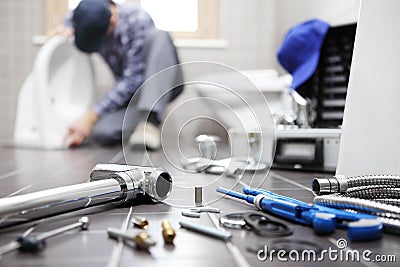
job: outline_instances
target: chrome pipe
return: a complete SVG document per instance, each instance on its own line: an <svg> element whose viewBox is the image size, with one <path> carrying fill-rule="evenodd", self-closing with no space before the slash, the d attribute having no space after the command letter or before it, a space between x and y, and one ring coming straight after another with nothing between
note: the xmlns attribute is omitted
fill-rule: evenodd
<svg viewBox="0 0 400 267"><path fill-rule="evenodd" d="M90 182L50 189L18 196L7 197L0 200L0 228L67 212L109 203L116 203L120 204L133 202L140 195L146 195L156 202L166 199L170 194L172 187L172 178L166 171L160 168L111 164L99 164L92 170Z"/></svg>
<svg viewBox="0 0 400 267"><path fill-rule="evenodd" d="M49 205L61 205L62 203L86 199L88 205L92 201L103 200L100 202L109 202L106 200L122 199L123 192L118 181L114 179L109 179L101 181L91 182L56 188L46 190L13 197L8 197L0 200L0 216L8 215L25 211L36 208L43 207ZM111 192L112 197L107 197Z"/></svg>

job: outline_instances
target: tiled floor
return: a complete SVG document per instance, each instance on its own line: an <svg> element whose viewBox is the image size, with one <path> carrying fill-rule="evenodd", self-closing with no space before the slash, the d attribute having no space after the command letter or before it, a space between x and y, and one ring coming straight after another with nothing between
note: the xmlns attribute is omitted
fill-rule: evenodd
<svg viewBox="0 0 400 267"><path fill-rule="evenodd" d="M91 221L90 230L81 232L71 231L48 240L46 250L38 255L16 252L6 253L0 261L0 266L250 266L291 266L295 262L283 262L276 259L260 261L255 253L246 251L248 246L266 244L274 238L259 237L250 231L242 230L228 230L233 233L232 242L227 243L179 228L179 221L183 220L216 227L221 214L202 214L200 219L183 217L180 211L194 204L192 185L203 185L203 200L207 205L221 209L222 214L242 211L255 210L251 205L228 198L223 198L215 192L216 186L236 188L238 192L244 184L259 185L274 192L308 202L312 202L313 196L309 189L309 184L315 174L272 170L264 180L266 174L246 175L239 183L235 179L206 174L191 174L180 170L178 152L165 147L162 151L145 153L138 151L125 150L129 163L137 165L155 165L163 167L171 173L174 183L172 194L165 203L138 205L123 208L112 205L94 207L42 220L34 229L32 233L38 233L72 223L84 215L88 215ZM65 151L48 151L1 148L0 159L0 197L23 194L54 187L86 182L93 166L98 163L126 163L123 151L119 147L107 148L88 146L82 148ZM158 244L147 252L135 249L107 237L106 228L111 227L124 228L133 215L143 215L150 222L148 232ZM316 236L311 228L286 222L293 231L293 235L287 238L314 241L324 248L337 249L336 242L339 238L346 238L346 233L340 229L330 236ZM349 248L361 251L368 249L376 254L395 255L399 258L400 244L398 236L384 234L383 238L376 241L360 243L349 243ZM0 229L0 246L12 241L34 224L27 223L22 225ZM161 233L161 223L162 219L169 219L177 234L174 245L164 245ZM323 264L328 266L381 266L375 262L357 262L331 261L326 259ZM322 262L297 262L296 266L320 266Z"/></svg>

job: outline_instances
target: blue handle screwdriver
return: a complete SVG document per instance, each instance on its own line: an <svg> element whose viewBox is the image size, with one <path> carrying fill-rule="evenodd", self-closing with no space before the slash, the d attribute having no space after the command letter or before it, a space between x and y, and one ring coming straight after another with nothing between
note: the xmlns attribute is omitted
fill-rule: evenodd
<svg viewBox="0 0 400 267"><path fill-rule="evenodd" d="M329 234L334 232L335 228L342 228L348 230L348 238L352 241L362 241L373 240L381 237L383 226L381 222L373 215L354 213L349 212L317 205L313 205L291 198L276 194L266 190L243 187L244 194L223 188L218 187L217 192L240 199L244 200L252 204L258 209L282 217L300 224L312 226L315 232L319 234Z"/></svg>

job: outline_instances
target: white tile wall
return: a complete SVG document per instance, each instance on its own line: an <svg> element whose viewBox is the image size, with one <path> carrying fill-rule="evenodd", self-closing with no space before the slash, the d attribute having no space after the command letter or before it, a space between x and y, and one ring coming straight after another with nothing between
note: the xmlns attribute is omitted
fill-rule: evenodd
<svg viewBox="0 0 400 267"><path fill-rule="evenodd" d="M32 45L31 39L33 35L41 34L43 22L42 0L2 0L0 3L0 8L2 15L0 19L0 92L1 96L0 101L0 140L2 141L11 137L13 130L16 102L18 91L21 86L31 67L34 56L38 49Z"/></svg>

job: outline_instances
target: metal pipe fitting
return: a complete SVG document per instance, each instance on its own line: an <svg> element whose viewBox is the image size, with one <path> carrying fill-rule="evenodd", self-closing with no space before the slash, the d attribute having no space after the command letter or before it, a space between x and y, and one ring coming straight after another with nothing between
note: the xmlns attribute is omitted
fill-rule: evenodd
<svg viewBox="0 0 400 267"><path fill-rule="evenodd" d="M97 164L92 171L90 175L90 181L96 181L110 178L125 181L129 189L130 188L135 187L135 189L139 189L140 193L149 195L154 201L163 201L170 195L172 188L172 179L168 172L161 168L157 167L137 166L114 164ZM132 197L130 194L128 197Z"/></svg>
<svg viewBox="0 0 400 267"><path fill-rule="evenodd" d="M114 228L108 228L107 230L108 236L123 241L133 241L138 249L147 250L151 247L156 245L156 243L146 232L134 233L128 231L124 231L120 229Z"/></svg>
<svg viewBox="0 0 400 267"><path fill-rule="evenodd" d="M203 206L202 191L202 187L195 187L194 190L195 193L194 196L195 205L198 206Z"/></svg>
<svg viewBox="0 0 400 267"><path fill-rule="evenodd" d="M144 250L148 250L151 247L156 245L156 242L152 239L148 233L143 232L138 234L131 240L136 244L137 248Z"/></svg>
<svg viewBox="0 0 400 267"><path fill-rule="evenodd" d="M167 220L163 220L162 223L162 233L164 241L167 244L172 244L174 239L176 235L176 234L169 221Z"/></svg>
<svg viewBox="0 0 400 267"><path fill-rule="evenodd" d="M160 168L111 164L100 164L95 166L90 176L91 180L90 182L50 189L23 195L4 198L0 200L0 216L3 217L0 221L0 228L67 212L113 202L124 203L134 201L138 195L146 195L150 196L152 200L157 202L166 199L170 194L172 187L172 178L166 171Z"/></svg>
<svg viewBox="0 0 400 267"><path fill-rule="evenodd" d="M333 177L329 178L314 178L312 182L312 191L318 195L328 194L337 193L339 192L339 184L337 180Z"/></svg>
<svg viewBox="0 0 400 267"><path fill-rule="evenodd" d="M131 221L133 224L135 226L139 228L147 230L149 224L148 220L144 217L138 216L134 216Z"/></svg>

